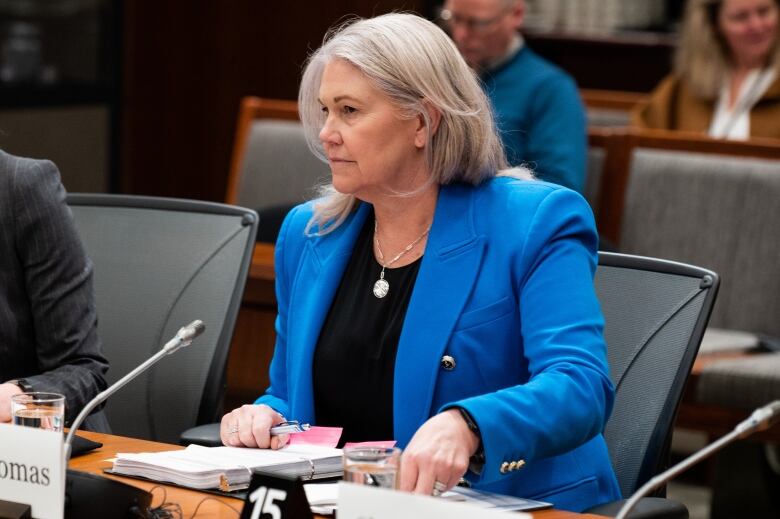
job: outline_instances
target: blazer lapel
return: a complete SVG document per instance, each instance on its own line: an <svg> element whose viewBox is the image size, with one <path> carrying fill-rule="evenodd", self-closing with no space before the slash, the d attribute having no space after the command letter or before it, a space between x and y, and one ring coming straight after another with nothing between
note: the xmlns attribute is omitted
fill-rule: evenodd
<svg viewBox="0 0 780 519"><path fill-rule="evenodd" d="M441 187L433 221L425 252L407 311L396 355L394 382L394 428L395 438L401 446L405 446L419 426L430 416L432 401L441 359L452 332L475 282L484 253L484 238L477 235L474 229L472 200L474 187L457 185Z"/></svg>
<svg viewBox="0 0 780 519"><path fill-rule="evenodd" d="M324 320L331 306L334 297L369 209L366 204L360 204L355 214L334 232L321 238L308 239L300 269L295 278L294 295L289 304L288 322L295 324L289 328L288 342L289 360L292 364L291 380L289 386L292 418L310 423L315 421L314 410L312 369L314 352Z"/></svg>

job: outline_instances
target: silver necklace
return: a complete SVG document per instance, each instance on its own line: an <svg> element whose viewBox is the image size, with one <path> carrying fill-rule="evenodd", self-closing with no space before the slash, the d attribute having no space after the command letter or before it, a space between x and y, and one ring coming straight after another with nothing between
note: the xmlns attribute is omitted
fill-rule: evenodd
<svg viewBox="0 0 780 519"><path fill-rule="evenodd" d="M382 266L379 278L373 285L373 294L378 298L384 298L389 292L389 282L384 278L385 274L385 269L393 264L407 253L428 234L430 230L430 226L418 237L408 245L398 254L388 262L384 264L384 256L379 243L378 236L378 221L375 219L374 239L379 257L379 261Z"/></svg>

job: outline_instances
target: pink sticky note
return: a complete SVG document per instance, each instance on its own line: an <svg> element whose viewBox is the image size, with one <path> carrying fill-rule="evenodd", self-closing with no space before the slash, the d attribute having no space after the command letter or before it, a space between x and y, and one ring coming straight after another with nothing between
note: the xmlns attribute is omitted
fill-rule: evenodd
<svg viewBox="0 0 780 519"><path fill-rule="evenodd" d="M305 444L332 447L336 447L340 439L342 432L342 427L331 427L313 426L307 431L298 433L290 434L288 444L295 445Z"/></svg>
<svg viewBox="0 0 780 519"><path fill-rule="evenodd" d="M370 447L387 448L391 448L396 445L396 441L392 440L388 440L386 441L376 441L354 442L349 442L344 445L344 448L351 447Z"/></svg>

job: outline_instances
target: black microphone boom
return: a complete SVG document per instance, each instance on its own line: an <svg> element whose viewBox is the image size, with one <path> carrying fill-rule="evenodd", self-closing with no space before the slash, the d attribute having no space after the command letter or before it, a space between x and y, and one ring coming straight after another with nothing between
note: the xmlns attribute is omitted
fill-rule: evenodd
<svg viewBox="0 0 780 519"><path fill-rule="evenodd" d="M745 420L736 426L733 431L658 475L652 478L633 494L620 510L615 519L625 519L640 499L700 461L708 457L736 439L743 439L757 431L768 429L780 419L780 400L776 400L766 405L757 409Z"/></svg>
<svg viewBox="0 0 780 519"><path fill-rule="evenodd" d="M111 517L147 517L146 512L151 502L151 494L141 489L113 480L92 474L69 470L67 472L65 494L65 517L84 519ZM73 437L85 418L101 403L114 393L164 357L171 354L188 345L206 329L202 321L196 320L178 330L174 338L164 345L162 349L139 366L92 399L82 410L72 424L64 443L64 463L66 467L71 455Z"/></svg>
<svg viewBox="0 0 780 519"><path fill-rule="evenodd" d="M65 463L70 459L73 437L75 433L86 418L97 406L118 390L156 363L163 357L171 354L188 345L205 330L205 324L200 320L196 320L191 323L179 329L174 338L164 345L162 349L132 371L93 398L81 411L71 426L64 445Z"/></svg>

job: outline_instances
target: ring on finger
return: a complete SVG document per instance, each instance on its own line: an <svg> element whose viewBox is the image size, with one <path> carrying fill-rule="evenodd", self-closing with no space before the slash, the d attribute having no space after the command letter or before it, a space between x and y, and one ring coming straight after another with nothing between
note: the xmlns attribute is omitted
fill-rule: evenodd
<svg viewBox="0 0 780 519"><path fill-rule="evenodd" d="M236 424L231 427L228 432L230 433L228 434L237 434L239 430L239 426Z"/></svg>
<svg viewBox="0 0 780 519"><path fill-rule="evenodd" d="M436 497L440 496L441 494L445 492L447 487L446 484L438 480L436 480L433 486L432 495Z"/></svg>

